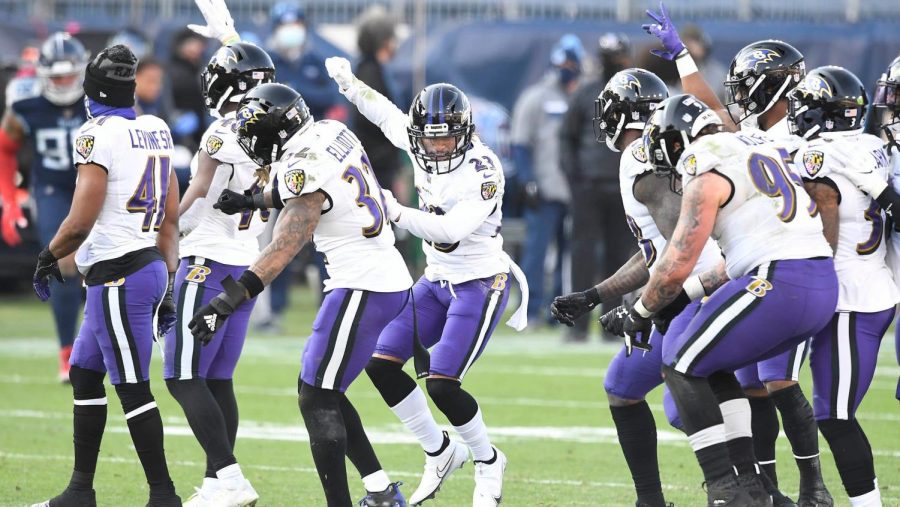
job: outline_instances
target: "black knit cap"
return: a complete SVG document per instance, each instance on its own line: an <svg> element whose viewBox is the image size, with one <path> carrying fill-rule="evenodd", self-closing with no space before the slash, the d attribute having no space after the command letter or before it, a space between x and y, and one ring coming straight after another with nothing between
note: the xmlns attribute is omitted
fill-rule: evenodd
<svg viewBox="0 0 900 507"><path fill-rule="evenodd" d="M100 52L90 63L87 68L83 87L86 95L98 103L113 107L130 107L134 105L135 81L135 74L137 63L137 59L130 49L124 45L119 44L107 48Z"/></svg>

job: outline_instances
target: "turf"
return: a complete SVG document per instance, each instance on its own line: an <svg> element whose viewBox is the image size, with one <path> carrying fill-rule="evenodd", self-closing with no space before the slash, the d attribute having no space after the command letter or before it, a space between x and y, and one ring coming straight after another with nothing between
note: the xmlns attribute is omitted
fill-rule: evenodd
<svg viewBox="0 0 900 507"><path fill-rule="evenodd" d="M559 506L634 505L634 496L627 469L618 446L602 387L603 373L616 348L597 344L562 346L558 330L548 329L517 334L504 326L466 378L466 386L479 400L496 443L509 457L502 504L512 506ZM0 300L0 505L23 505L49 498L65 487L71 468L71 391L55 382L55 348L49 307L25 297ZM296 404L296 385L301 351L315 312L314 296L297 290L286 327L286 336L251 334L235 378L242 422L236 453L245 472L261 495L260 506L319 506L325 504ZM892 335L883 342L878 373L859 414L876 454L876 465L885 505L900 505L900 413L894 393L898 373ZM416 487L423 456L363 375L348 392L358 409L383 463L394 480L404 481L407 495ZM110 387L110 417L103 443L96 485L99 505L130 506L146 503L147 488L116 398ZM161 382L161 363L157 349L152 368L153 388L166 424L166 446L170 469L180 495L186 499L202 479L204 458L180 410ZM666 425L658 390L649 396L660 432L660 459L666 498L679 506L704 505L700 472L683 436ZM473 469L470 463L448 481L432 507L470 505ZM780 438L778 448L779 476L783 490L796 497L797 475L786 439ZM848 504L824 439L821 443L826 481L840 506ZM364 493L357 473L347 469L354 497ZM812 390L807 374L802 383L809 397Z"/></svg>

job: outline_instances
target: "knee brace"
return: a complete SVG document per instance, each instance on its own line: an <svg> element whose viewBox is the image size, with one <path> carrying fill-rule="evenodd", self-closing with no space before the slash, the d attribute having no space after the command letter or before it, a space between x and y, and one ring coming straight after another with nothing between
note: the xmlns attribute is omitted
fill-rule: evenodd
<svg viewBox="0 0 900 507"><path fill-rule="evenodd" d="M406 398L416 387L415 380L402 370L403 365L394 361L373 357L369 361L365 369L368 376L387 404L391 407L395 406Z"/></svg>
<svg viewBox="0 0 900 507"><path fill-rule="evenodd" d="M471 420L478 411L478 404L471 395L461 389L461 384L458 380L442 378L427 378L426 383L426 388L429 395L435 404L454 426L460 426Z"/></svg>
<svg viewBox="0 0 900 507"><path fill-rule="evenodd" d="M697 432L715 425L724 423L721 414L717 409L718 402L712 392L706 378L689 376L679 372L669 366L663 366L663 371L665 378L665 382L671 393L681 420L685 433L692 435Z"/></svg>
<svg viewBox="0 0 900 507"><path fill-rule="evenodd" d="M103 400L102 405L106 405L106 395L103 380L106 374L75 366L71 366L69 377L72 387L75 401L83 400ZM93 404L101 404L97 401Z"/></svg>
<svg viewBox="0 0 900 507"><path fill-rule="evenodd" d="M120 399L121 404L127 420L153 409L157 407L155 400L151 392L149 381L134 383L125 383L116 385L115 389Z"/></svg>

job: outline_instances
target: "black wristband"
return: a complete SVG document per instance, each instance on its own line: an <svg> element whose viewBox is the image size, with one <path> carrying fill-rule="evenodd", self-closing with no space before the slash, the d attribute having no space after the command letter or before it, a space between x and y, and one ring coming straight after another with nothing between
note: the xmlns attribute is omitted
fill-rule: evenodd
<svg viewBox="0 0 900 507"><path fill-rule="evenodd" d="M892 206L900 200L900 196L894 191L892 187L887 186L883 192L875 199L879 206L884 210L887 215L892 217Z"/></svg>
<svg viewBox="0 0 900 507"><path fill-rule="evenodd" d="M251 299L255 297L263 291L265 287L262 281L255 273L248 269L247 268L242 274L238 280L247 290Z"/></svg>
<svg viewBox="0 0 900 507"><path fill-rule="evenodd" d="M601 298L599 292L596 287L592 287L585 292L586 296L589 302L596 305L601 303Z"/></svg>
<svg viewBox="0 0 900 507"><path fill-rule="evenodd" d="M38 258L39 260L48 264L52 264L58 260L52 253L49 248L49 245L40 252Z"/></svg>
<svg viewBox="0 0 900 507"><path fill-rule="evenodd" d="M265 201L264 193L260 192L259 193L253 194L250 199L251 203L251 209L262 209L266 208Z"/></svg>

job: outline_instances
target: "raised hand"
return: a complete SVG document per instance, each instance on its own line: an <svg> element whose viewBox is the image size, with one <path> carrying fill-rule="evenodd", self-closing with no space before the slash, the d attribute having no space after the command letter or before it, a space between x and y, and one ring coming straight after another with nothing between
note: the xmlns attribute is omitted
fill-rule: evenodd
<svg viewBox="0 0 900 507"><path fill-rule="evenodd" d="M330 57L326 59L325 64L328 74L339 86L341 90L346 90L351 86L356 76L353 74L350 62L346 58L340 57Z"/></svg>
<svg viewBox="0 0 900 507"><path fill-rule="evenodd" d="M198 34L208 38L213 38L219 40L224 46L241 40L234 26L234 21L224 0L194 0L207 23L206 25L187 24L188 28Z"/></svg>
<svg viewBox="0 0 900 507"><path fill-rule="evenodd" d="M660 1L660 13L655 13L650 10L645 11L647 15L654 20L654 23L643 24L642 27L646 32L658 38L665 49L663 50L652 49L650 52L656 56L672 61L686 48L681 40L676 28L672 23L664 4Z"/></svg>

